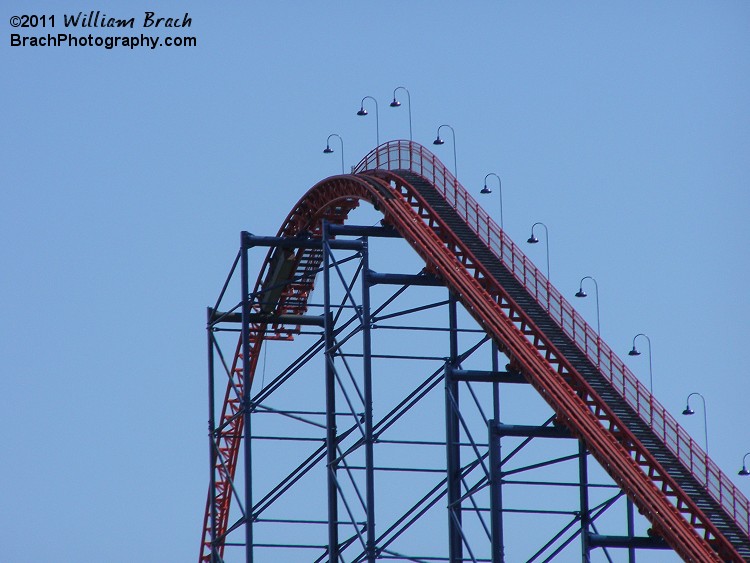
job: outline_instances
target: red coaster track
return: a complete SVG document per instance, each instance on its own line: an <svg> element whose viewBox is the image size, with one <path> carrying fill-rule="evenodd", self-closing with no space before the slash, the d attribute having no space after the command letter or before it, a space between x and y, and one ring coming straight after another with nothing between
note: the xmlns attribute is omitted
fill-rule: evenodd
<svg viewBox="0 0 750 563"><path fill-rule="evenodd" d="M652 524L654 529L686 561L746 561L750 555L750 503L569 304L502 231L433 154L415 142L393 141L380 146L361 161L352 174L330 177L310 189L291 212L277 236L294 237L304 233L320 238L322 220L341 224L361 199L370 202L423 259L428 269L452 290L469 312L555 412L558 421L586 443L586 447ZM204 521L200 561L211 561L212 511L219 554L224 554L221 540L228 531L232 489L243 429L241 406L243 375L240 342L230 369L230 379L215 436L215 447L220 454L214 470L214 505L209 494ZM320 250L300 251L286 278L296 280L283 288L272 316L304 314L321 257ZM296 327L279 323L250 325L250 376L254 373L264 338L291 338ZM276 267L270 251L255 287L259 292ZM268 313L260 302L254 305L254 311Z"/></svg>

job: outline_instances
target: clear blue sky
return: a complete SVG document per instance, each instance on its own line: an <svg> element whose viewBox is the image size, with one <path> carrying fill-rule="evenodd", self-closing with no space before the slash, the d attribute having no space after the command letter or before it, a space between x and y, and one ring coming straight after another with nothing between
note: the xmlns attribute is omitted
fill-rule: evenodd
<svg viewBox="0 0 750 563"><path fill-rule="evenodd" d="M596 276L601 290L602 334L625 357L635 333L646 332L653 342L656 397L677 416L689 392L700 391L707 399L712 458L733 476L750 444L747 416L750 300L747 296L750 196L750 112L750 5L744 2L414 2L284 3L175 1L81 4L69 0L5 1L2 6L0 169L0 308L0 402L3 460L0 464L0 558L8 562L195 561L207 487L205 307L212 304L237 249L240 230L272 235L303 191L340 168L339 157L321 154L330 132L343 136L347 168L375 146L374 119L355 116L362 96L374 96L380 104L380 141L409 136L405 108L388 108L394 87L404 85L411 91L415 140L429 146L440 123L455 127L459 180L477 194L488 171L503 177L506 232L522 243L536 220L550 226L551 280L572 299L582 275ZM81 9L140 19L147 9L168 16L192 15L192 27L173 34L197 36L198 47L149 49L10 48L11 15L76 13ZM702 419L693 416L684 426L702 440ZM595 324L593 301L576 302L583 315ZM648 375L645 358L627 362L639 377ZM452 166L451 140L434 151ZM527 253L543 267L542 244ZM498 201L482 200L494 215ZM750 495L750 480L736 481Z"/></svg>

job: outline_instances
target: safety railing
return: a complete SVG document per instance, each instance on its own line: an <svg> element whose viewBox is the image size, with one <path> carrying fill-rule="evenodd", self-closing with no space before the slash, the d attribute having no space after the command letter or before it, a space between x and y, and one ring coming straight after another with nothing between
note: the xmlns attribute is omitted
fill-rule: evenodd
<svg viewBox="0 0 750 563"><path fill-rule="evenodd" d="M354 173L375 169L408 170L429 180L479 237L492 251L588 358L641 418L734 520L746 535L750 535L750 502L686 432L617 356L493 220L433 153L417 143L403 140L384 143L365 156L355 168Z"/></svg>

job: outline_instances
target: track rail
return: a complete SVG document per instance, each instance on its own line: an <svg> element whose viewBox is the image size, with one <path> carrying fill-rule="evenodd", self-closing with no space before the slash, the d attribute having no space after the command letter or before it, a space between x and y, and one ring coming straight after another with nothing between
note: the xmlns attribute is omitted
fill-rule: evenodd
<svg viewBox="0 0 750 563"><path fill-rule="evenodd" d="M372 203L424 259L428 267L456 293L466 308L496 341L556 412L559 420L585 441L589 449L675 550L687 561L744 561L735 548L638 439L567 358L504 289L465 243L420 194L411 175L433 187L473 232L556 323L614 389L731 518L747 537L750 526L750 506L748 501L607 346L482 209L432 153L420 145L405 141L394 141L376 148L357 165L353 174L328 178L311 189L297 204L278 233L282 237L319 236L322 219L341 223L361 199ZM210 491L204 521L200 561L211 561L212 509L218 553L223 554L222 538L227 534L232 485L242 434L240 408L242 365L239 345L231 369L224 406L214 441L219 459L214 469L216 496L212 507ZM274 314L303 313L320 257L299 252L290 288L282 297ZM294 327L256 325L251 328L251 368L253 372L264 337L292 337ZM260 297L274 257L270 251L251 297L253 307L260 311Z"/></svg>
<svg viewBox="0 0 750 563"><path fill-rule="evenodd" d="M367 155L355 168L355 173L378 169L393 170L409 170L423 177L433 185L496 256L586 355L641 418L734 520L746 535L750 535L750 502L658 401L544 276L431 152L423 147L407 141L394 141L380 146Z"/></svg>

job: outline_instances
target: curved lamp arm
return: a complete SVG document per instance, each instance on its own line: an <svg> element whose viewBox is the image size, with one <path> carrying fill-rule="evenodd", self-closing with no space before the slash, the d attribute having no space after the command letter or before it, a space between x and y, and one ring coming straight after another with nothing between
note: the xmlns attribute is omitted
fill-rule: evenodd
<svg viewBox="0 0 750 563"><path fill-rule="evenodd" d="M444 126L450 129L452 133L453 146L454 158L454 174L457 180L457 169L456 146L456 142L455 131L452 126L445 124L438 126L436 139L433 142L434 145L440 145L444 144L444 140L440 136L440 131Z"/></svg>
<svg viewBox="0 0 750 563"><path fill-rule="evenodd" d="M490 176L494 176L498 181L498 188L500 200L500 225L501 229L504 229L503 224L503 208L502 187L502 183L500 177L495 173L491 172L486 175L484 179L484 186L479 193L485 194L489 194L493 192L487 185L487 180Z"/></svg>
<svg viewBox="0 0 750 563"><path fill-rule="evenodd" d="M534 228L538 225L544 227L545 233L546 250L547 266L547 280L549 283L550 275L549 246L549 241L548 228L543 222L537 222L532 225L531 230L531 236L527 240L528 243L533 244L540 242L534 233Z"/></svg>
<svg viewBox="0 0 750 563"><path fill-rule="evenodd" d="M341 160L342 174L346 173L345 172L344 163L344 153L343 140L339 134L333 133L328 136L326 144L326 148L322 151L326 154L329 154L335 152L330 147L330 139L333 137L338 137L341 147Z"/></svg>
<svg viewBox="0 0 750 563"><path fill-rule="evenodd" d="M396 99L396 90L404 90L407 95L408 110L409 124L409 140L413 142L412 127L412 118L410 96L409 90L405 87L399 86L394 89L393 94L393 100L390 104L391 107L398 107L402 104Z"/></svg>
<svg viewBox="0 0 750 563"><path fill-rule="evenodd" d="M379 112L377 100L371 96L364 96L361 101L361 105L360 110L357 111L357 115L362 116L368 115L367 111L364 107L364 102L367 98L373 101L375 105L376 127L376 146L380 146L379 137Z"/></svg>

